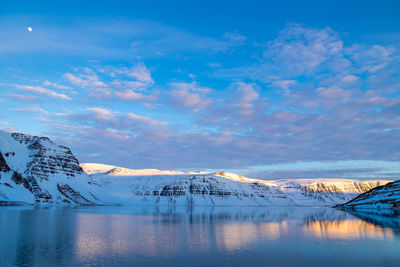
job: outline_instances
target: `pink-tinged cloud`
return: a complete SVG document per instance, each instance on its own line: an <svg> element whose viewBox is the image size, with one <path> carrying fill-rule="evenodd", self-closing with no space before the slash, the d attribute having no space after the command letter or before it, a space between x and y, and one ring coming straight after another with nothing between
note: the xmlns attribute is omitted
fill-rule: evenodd
<svg viewBox="0 0 400 267"><path fill-rule="evenodd" d="M157 120L147 117L138 115L134 113L129 113L128 112L127 117L136 121L138 121L142 123L154 126L166 125L166 123L165 122L161 122Z"/></svg>

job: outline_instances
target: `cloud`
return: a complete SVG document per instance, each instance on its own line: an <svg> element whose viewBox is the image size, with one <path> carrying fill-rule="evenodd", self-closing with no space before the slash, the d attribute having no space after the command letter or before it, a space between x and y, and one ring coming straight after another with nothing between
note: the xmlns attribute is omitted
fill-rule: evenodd
<svg viewBox="0 0 400 267"><path fill-rule="evenodd" d="M152 86L154 82L148 69L143 63L140 62L129 67L123 67L103 66L95 65L93 68L85 67L76 68L74 74L70 73L63 74L64 79L76 87L85 89L87 96L96 99L110 99L115 97L122 100L131 101L154 101L158 98L154 95L146 95L143 92Z"/></svg>
<svg viewBox="0 0 400 267"><path fill-rule="evenodd" d="M35 102L39 102L40 100L37 96L25 95L10 93L8 93L7 96L19 101L24 102L28 102L32 103Z"/></svg>
<svg viewBox="0 0 400 267"><path fill-rule="evenodd" d="M115 91L115 96L120 99L130 101L156 101L157 99L157 97L153 95L145 95L141 93L137 93L132 90L128 89L120 91Z"/></svg>
<svg viewBox="0 0 400 267"><path fill-rule="evenodd" d="M206 39L203 48L188 48L181 51L208 51L203 63L212 62L206 69L198 69L200 53L189 56L170 52L189 46L194 43L178 43L174 36L150 39L160 45L146 49L146 39L129 39L138 41L130 47L132 53L148 52L153 54L161 48L157 57L172 55L183 64L178 64L179 71L167 72L158 61L145 61L141 58L135 58L129 65L124 61L114 65L103 64L99 61L91 61L88 65L67 71L62 82L33 81L31 87L50 88L57 94L71 94L75 99L55 114L53 105L47 101L40 102L40 107L50 112L46 117L49 132L74 150L82 161L95 161L140 168L179 168L248 169L266 178L283 177L294 177L304 171L303 175L312 177L334 175L353 178L356 173L372 176L387 177L388 173L399 174L385 168L385 173L375 166L356 166L363 161L397 161L400 157L400 115L399 78L400 73L399 52L391 46L348 44L341 38L341 34L330 28L320 28L294 23L287 25L274 40L267 40L261 45L251 46L249 41L238 54L231 48L232 60L216 57L210 43L221 46L216 48L227 51L234 41L244 41L243 37L227 33L222 44ZM251 166L269 166L278 163L288 164L300 161L325 163L354 160L351 166L336 166L331 169L292 169L280 170L256 169ZM114 36L116 29L124 32L126 28L117 29L114 24L103 29L95 29ZM241 54L246 49L251 50L251 54ZM67 87L79 93L73 95ZM140 27L129 31L143 31ZM11 98L22 98L14 94Z"/></svg>
<svg viewBox="0 0 400 267"><path fill-rule="evenodd" d="M106 87L106 85L104 82L100 81L96 73L91 69L86 67L87 68L82 68L81 72L75 75L70 73L63 74L63 78L72 84L79 87L85 88L92 87L90 88L102 87Z"/></svg>
<svg viewBox="0 0 400 267"><path fill-rule="evenodd" d="M64 100L70 100L72 99L68 96L64 94L58 93L52 90L42 87L38 86L22 85L16 85L14 86L20 90L35 93L45 95L54 98L56 98Z"/></svg>
<svg viewBox="0 0 400 267"><path fill-rule="evenodd" d="M115 118L114 113L106 109L102 108L94 107L96 108L86 108L87 111L91 112L93 118L101 120L106 120L106 121L114 119Z"/></svg>
<svg viewBox="0 0 400 267"><path fill-rule="evenodd" d="M254 106L254 102L258 100L259 99L259 95L257 91L258 87L259 86L254 83L237 82L231 85L231 87L235 90L234 94L235 98L232 102L234 103L233 109L237 110L241 114L239 115L245 116L250 115L254 110L253 111ZM233 110L232 113L236 112Z"/></svg>
<svg viewBox="0 0 400 267"><path fill-rule="evenodd" d="M147 84L153 84L154 82L151 76L151 74L147 67L142 63L138 63L137 65L134 65L129 68L123 67L125 68L114 68L114 75L117 74L123 74L127 76L135 79L140 82Z"/></svg>
<svg viewBox="0 0 400 267"><path fill-rule="evenodd" d="M111 98L112 96L112 89L108 88L104 88L98 87L100 88L88 88L87 91L87 96L88 96L94 99L99 99L99 100Z"/></svg>
<svg viewBox="0 0 400 267"><path fill-rule="evenodd" d="M279 37L273 41L268 43L266 49L263 54L265 60L271 60L283 67L286 67L288 72L299 75L317 70L317 68L326 63L330 63L332 67L346 66L350 64L343 56L343 42L337 32L336 32L329 28L321 29L317 29L309 27L305 27L299 24L288 24L288 25L285 29L281 31Z"/></svg>
<svg viewBox="0 0 400 267"><path fill-rule="evenodd" d="M193 111L196 112L200 109L208 106L212 104L212 100L206 96L212 89L204 87L199 87L195 81L191 83L171 83L170 85L172 89L171 92L171 96L172 104L177 107L182 107L189 108Z"/></svg>
<svg viewBox="0 0 400 267"><path fill-rule="evenodd" d="M155 126L158 125L164 125L167 123L163 122L160 122L154 119L148 117L142 116L132 113L128 113L127 116L132 119L139 122Z"/></svg>

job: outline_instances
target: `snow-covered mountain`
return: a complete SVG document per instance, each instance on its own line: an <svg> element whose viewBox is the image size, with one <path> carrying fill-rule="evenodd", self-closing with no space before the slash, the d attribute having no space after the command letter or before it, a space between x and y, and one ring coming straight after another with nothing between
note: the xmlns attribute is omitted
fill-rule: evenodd
<svg viewBox="0 0 400 267"><path fill-rule="evenodd" d="M395 181L384 185L380 186L360 195L346 203L338 206L339 208L360 210L365 209L389 209L400 210L400 181Z"/></svg>
<svg viewBox="0 0 400 267"><path fill-rule="evenodd" d="M19 133L9 133L0 131L0 204L16 204L27 203L99 205L106 204L149 205L213 205L236 206L330 206L346 202L357 196L377 186L383 185L389 182L380 180L370 181L327 179L301 179L268 181L248 178L241 175L226 172L210 173L171 171L165 171L154 169L143 169L137 170L102 164L85 163L80 165L70 149L64 146L57 145L46 137L40 137Z"/></svg>
<svg viewBox="0 0 400 267"><path fill-rule="evenodd" d="M0 131L0 204L16 204L25 203L30 204L39 203L60 204L64 203L69 204L92 205L104 204L109 201L113 200L101 187L93 182L90 176L85 173L80 166L78 161L67 147L57 145L48 138L35 136L19 133L11 133Z"/></svg>
<svg viewBox="0 0 400 267"><path fill-rule="evenodd" d="M110 194L119 199L119 203L133 205L153 204L170 205L226 205L247 206L251 205L276 206L331 206L339 203L343 203L375 187L390 182L385 180L365 181L338 179L322 179L317 181L313 179L301 179L268 181L248 178L241 175L226 172L212 173L185 173L174 171L162 171L153 169L135 170L107 165L81 164L87 173L92 173L93 180L104 187Z"/></svg>

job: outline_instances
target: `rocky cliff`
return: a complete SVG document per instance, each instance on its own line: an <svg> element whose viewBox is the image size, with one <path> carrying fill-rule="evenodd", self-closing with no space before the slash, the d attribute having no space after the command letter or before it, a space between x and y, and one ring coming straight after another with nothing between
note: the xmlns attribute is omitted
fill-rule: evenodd
<svg viewBox="0 0 400 267"><path fill-rule="evenodd" d="M59 204L63 203L68 204L92 205L103 204L107 202L107 195L99 185L94 184L90 177L81 168L78 161L69 148L57 145L48 138L35 136L19 133L9 133L0 131L0 200L2 204L23 203L31 204L36 203Z"/></svg>

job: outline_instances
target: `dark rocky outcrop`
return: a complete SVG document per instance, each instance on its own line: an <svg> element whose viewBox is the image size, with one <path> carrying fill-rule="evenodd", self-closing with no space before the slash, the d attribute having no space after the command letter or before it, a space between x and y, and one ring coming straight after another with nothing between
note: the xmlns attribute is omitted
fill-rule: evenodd
<svg viewBox="0 0 400 267"><path fill-rule="evenodd" d="M0 172L9 172L10 170L10 168L6 162L4 158L2 153L0 151Z"/></svg>
<svg viewBox="0 0 400 267"><path fill-rule="evenodd" d="M74 190L68 185L63 185L57 184L57 188L60 193L66 197L66 200L69 200L73 202L74 203L82 205L92 205L96 204L90 201Z"/></svg>

